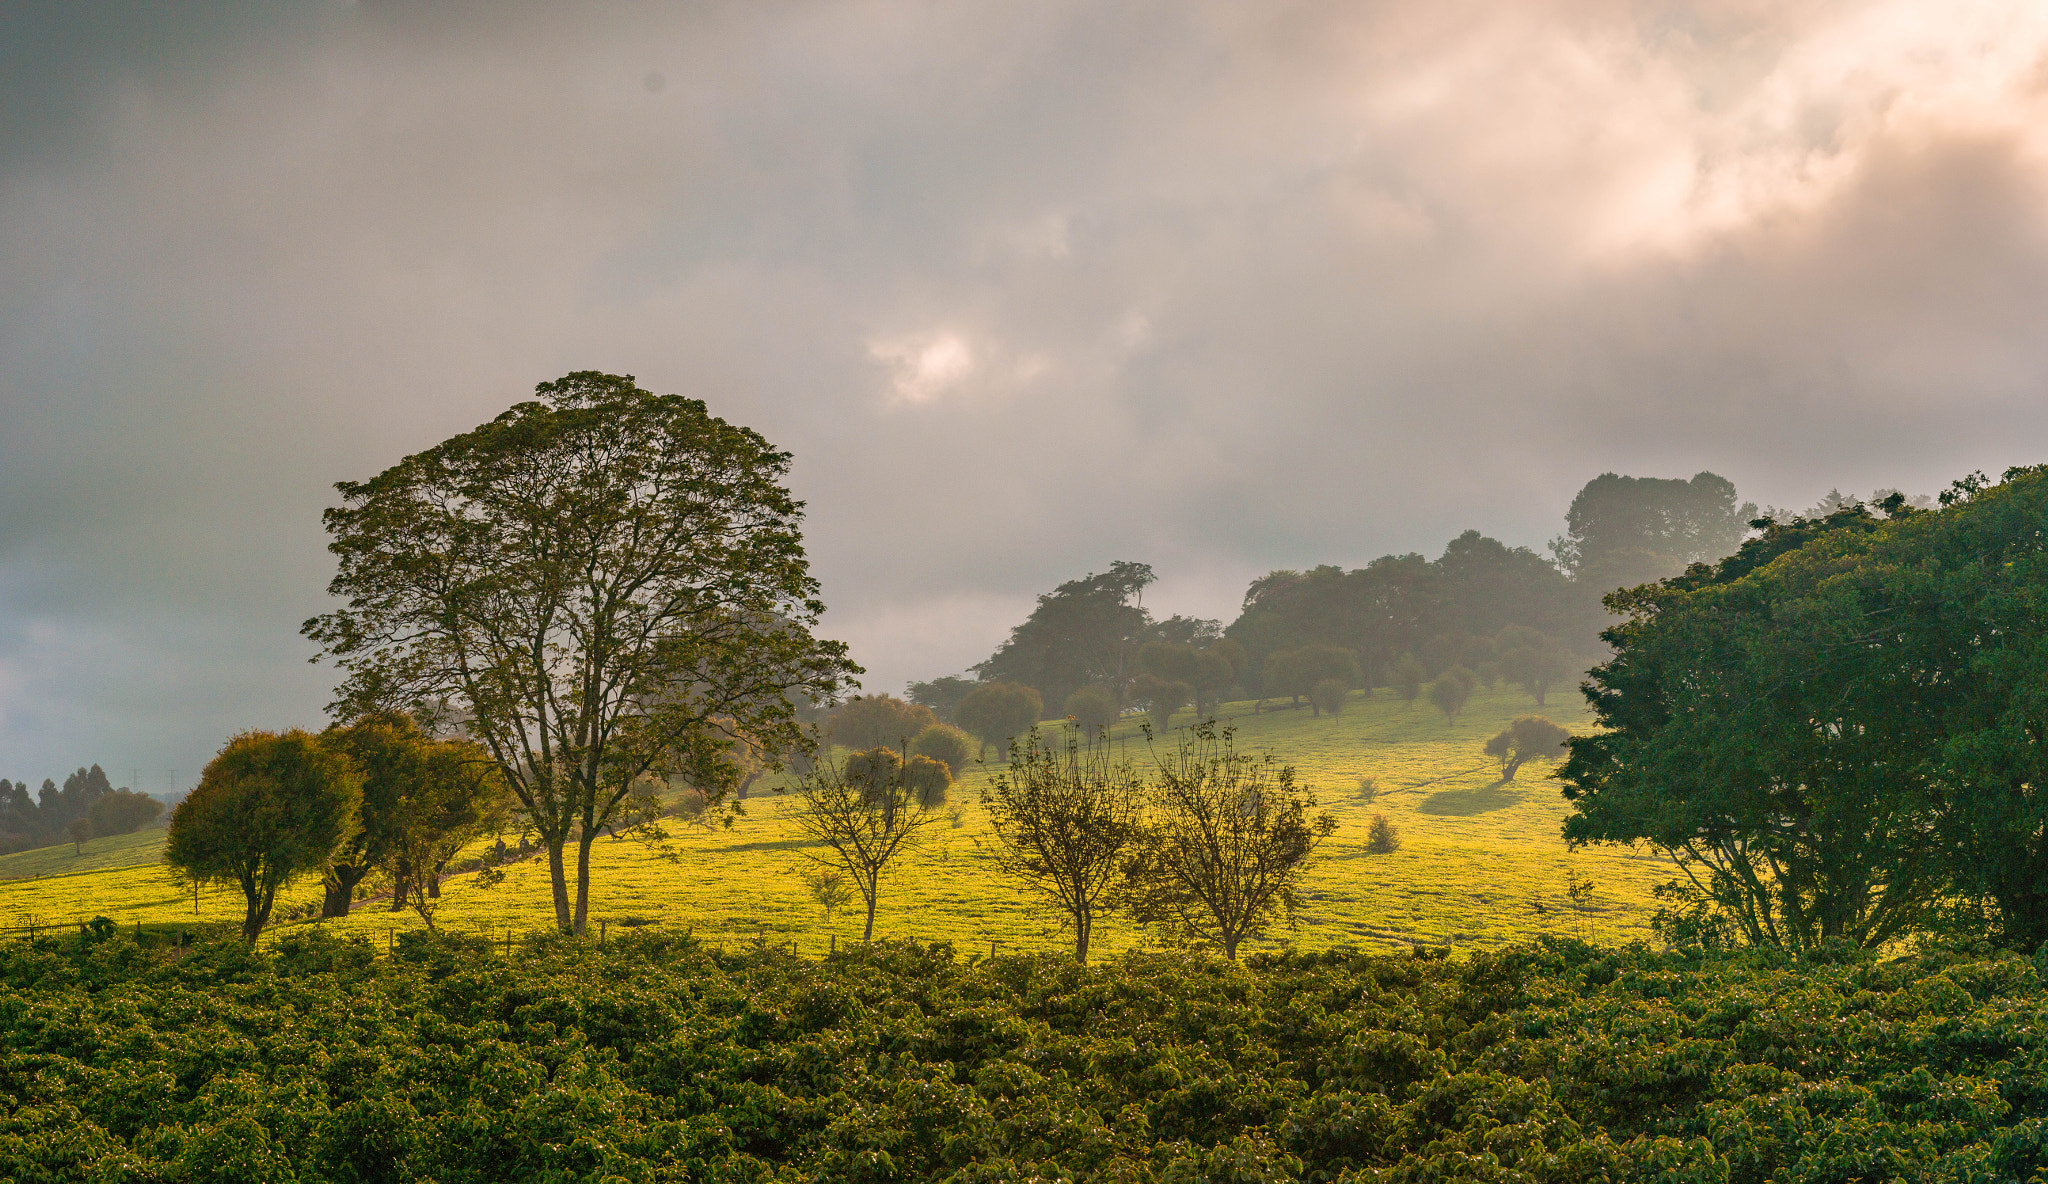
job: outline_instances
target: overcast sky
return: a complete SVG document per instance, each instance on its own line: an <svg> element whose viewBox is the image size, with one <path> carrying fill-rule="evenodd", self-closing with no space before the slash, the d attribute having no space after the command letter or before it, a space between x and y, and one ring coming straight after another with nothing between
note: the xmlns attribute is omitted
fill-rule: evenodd
<svg viewBox="0 0 2048 1184"><path fill-rule="evenodd" d="M1122 558L1154 564L1153 610L1230 618L1249 579L1270 569L1428 552L1465 528L1541 548L1592 475L1722 473L1758 503L1808 506L1829 488L1934 491L1964 472L2048 459L2048 3L1198 2L1194 0L742 3L396 6L5 4L0 17L0 776L40 779L92 761L152 792L188 782L231 731L318 723L333 676L297 634L332 574L318 518L337 480L358 479L489 418L565 371L599 368L694 397L790 450L829 619L883 691L985 658L1041 590Z"/></svg>

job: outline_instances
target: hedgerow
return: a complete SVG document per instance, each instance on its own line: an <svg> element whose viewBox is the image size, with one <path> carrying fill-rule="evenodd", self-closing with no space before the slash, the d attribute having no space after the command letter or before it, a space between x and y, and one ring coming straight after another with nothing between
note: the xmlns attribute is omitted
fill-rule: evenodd
<svg viewBox="0 0 2048 1184"><path fill-rule="evenodd" d="M267 950L229 943L150 951L104 927L81 935L0 945L0 1173L13 1181L607 1181L924 1180L1689 1182L2026 1181L2048 1178L2048 994L2029 960L1980 950L1936 950L1899 960L1684 955L1556 942L1467 958L1337 952L1257 957L1242 966L1184 953L1144 954L1085 969L1050 955L961 960L946 945L857 947L819 963L763 951L728 954L649 936L605 947L548 938L508 957L462 937L410 936L388 960L360 941L294 933Z"/></svg>

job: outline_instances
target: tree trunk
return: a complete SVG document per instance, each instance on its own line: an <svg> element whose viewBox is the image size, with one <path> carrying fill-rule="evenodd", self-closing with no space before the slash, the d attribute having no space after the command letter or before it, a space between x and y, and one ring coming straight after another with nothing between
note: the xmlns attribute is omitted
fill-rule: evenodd
<svg viewBox="0 0 2048 1184"><path fill-rule="evenodd" d="M591 847L595 840L595 831L579 835L578 846L576 893L573 926L573 932L580 936L586 932Z"/></svg>
<svg viewBox="0 0 2048 1184"><path fill-rule="evenodd" d="M410 884L410 877L402 865L394 869L392 899L389 912L401 912L406 908Z"/></svg>
<svg viewBox="0 0 2048 1184"><path fill-rule="evenodd" d="M866 918L863 936L863 943L871 942L876 908L876 899L878 895L878 887L872 885L866 895Z"/></svg>
<svg viewBox="0 0 2048 1184"><path fill-rule="evenodd" d="M349 914L356 888L367 875L370 869L338 864L323 881L323 898L321 915L323 919L344 917Z"/></svg>
<svg viewBox="0 0 2048 1184"><path fill-rule="evenodd" d="M1075 956L1077 964L1085 966L1087 962L1092 923L1092 911L1085 902L1076 910L1075 923Z"/></svg>
<svg viewBox="0 0 2048 1184"><path fill-rule="evenodd" d="M265 890L259 889L248 896L243 931L244 941L253 946L270 915L274 898L274 890Z"/></svg>
<svg viewBox="0 0 2048 1184"><path fill-rule="evenodd" d="M563 860L563 847L566 840L564 837L544 839L548 856L552 897L556 914L558 928L564 933L575 933L574 920L571 912Z"/></svg>

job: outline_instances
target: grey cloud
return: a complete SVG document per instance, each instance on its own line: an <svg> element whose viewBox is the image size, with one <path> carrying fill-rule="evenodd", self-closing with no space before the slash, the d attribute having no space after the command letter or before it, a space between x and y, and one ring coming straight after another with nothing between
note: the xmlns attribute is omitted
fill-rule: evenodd
<svg viewBox="0 0 2048 1184"><path fill-rule="evenodd" d="M2044 17L2028 6L1907 4L1189 4L936 6L881 1L846 4L462 8L331 5L158 16L114 6L1 16L0 248L0 771L40 777L85 762L193 769L235 727L318 721L326 677L296 635L329 574L317 520L331 489L493 415L546 377L595 366L696 395L790 450L831 617L883 690L986 656L1039 590L1124 557L1158 567L1157 609L1229 617L1247 580L1267 569L1437 548L1466 526L1540 547L1580 483L1604 469L1664 476L1715 468L1756 501L1806 505L1829 487L1934 489L1968 469L2040 460L2047 353L2030 322L2044 292Z"/></svg>

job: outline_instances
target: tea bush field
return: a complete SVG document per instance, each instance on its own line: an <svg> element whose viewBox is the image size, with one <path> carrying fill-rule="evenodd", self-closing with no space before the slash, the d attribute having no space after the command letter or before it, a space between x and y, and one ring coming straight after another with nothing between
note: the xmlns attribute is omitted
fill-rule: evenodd
<svg viewBox="0 0 2048 1184"><path fill-rule="evenodd" d="M233 939L180 950L148 949L104 923L92 932L0 943L0 1176L30 1184L106 1181L619 1181L1055 1181L1413 1184L1837 1184L1877 1180L1956 1184L2041 1181L2048 1165L2048 1005L2037 965L2010 953L1929 949L1892 961L1611 951L1559 939L1461 957L1335 951L1256 955L1243 964L1177 951L1126 954L1082 969L1056 953L961 958L951 947L885 942L815 961L767 951L716 951L657 933L597 946L550 936L506 956L459 935L408 934L389 958L327 929L296 927L257 951Z"/></svg>
<svg viewBox="0 0 2048 1184"><path fill-rule="evenodd" d="M1527 695L1505 686L1480 692L1454 724L1424 703L1403 704L1386 691L1353 694L1341 715L1314 717L1307 708L1258 711L1251 701L1226 705L1241 748L1272 750L1340 821L1311 876L1299 929L1277 931L1254 949L1397 948L1415 944L1485 950L1549 935L1611 944L1650 936L1651 887L1674 874L1670 864L1649 854L1604 850L1567 851L1558 834L1567 806L1544 764L1529 765L1504 785L1480 748L1509 718L1536 709ZM792 800L758 784L732 829L711 831L670 820L678 860L663 860L642 843L605 837L594 846L591 916L609 932L646 925L694 932L718 945L763 942L814 955L860 935L857 907L826 918L799 878L804 843L788 819ZM959 814L929 830L930 841L885 878L876 936L1011 951L1058 948L1064 937L1015 883L996 875L984 851L992 836L977 797L992 767L965 772L952 797ZM122 925L166 926L239 917L240 897L216 887L201 890L198 910L137 844L149 864L0 884L0 926L82 920L101 914ZM540 929L552 923L545 864L536 858L510 865L503 884L485 888L467 875L448 879L437 920L445 929L502 936ZM369 935L381 946L420 922L373 901L325 928ZM1147 935L1113 917L1099 929L1095 947L1105 954L1141 947ZM1366 827L1376 811L1398 827L1403 844L1392 854L1367 854ZM1571 728L1585 724L1577 695L1559 691L1542 712ZM1142 765L1147 749L1136 722L1126 721L1113 736ZM318 897L311 882L290 889L280 906ZM1575 901L1566 890L1573 879L1591 886ZM1370 798L1360 792L1361 777L1374 781Z"/></svg>

